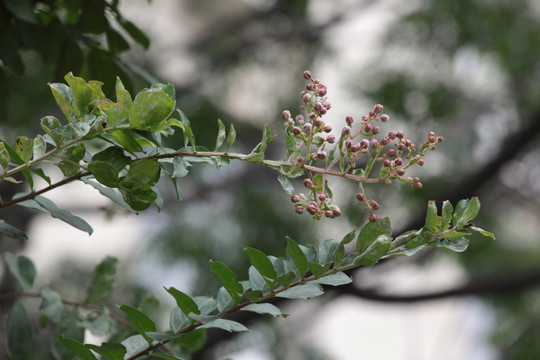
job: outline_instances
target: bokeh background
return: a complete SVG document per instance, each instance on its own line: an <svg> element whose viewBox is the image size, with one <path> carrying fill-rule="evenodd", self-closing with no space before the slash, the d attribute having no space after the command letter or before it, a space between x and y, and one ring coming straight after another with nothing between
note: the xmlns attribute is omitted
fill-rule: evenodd
<svg viewBox="0 0 540 360"><path fill-rule="evenodd" d="M540 3L535 0L458 0L370 1L336 0L122 1L0 1L0 137L12 142L17 135L35 136L41 116L59 114L46 83L61 82L67 71L111 85L119 75L130 90L140 90L152 82L170 82L176 86L178 106L188 115L201 145L214 144L217 118L235 125L238 135L237 152L248 152L258 142L265 122L279 135L282 131L281 110L300 113L300 90L304 87L303 70L309 69L328 86L332 108L326 118L339 130L346 115L360 117L380 102L391 119L389 126L406 132L411 139L424 139L430 129L446 138L437 151L426 155L426 166L414 170L425 186L421 192L404 187L367 188L382 205L381 214L391 216L396 233L421 226L427 199L453 201L479 195L483 206L476 224L497 234L497 241L474 236L465 254L429 250L410 258L400 258L354 272L355 284L330 291L324 297L307 301L281 302L279 306L293 315L287 319L239 318L255 330L238 336L209 331L207 344L195 355L195 359L357 359L539 359L540 350L540 145ZM122 259L115 301L135 305L152 295L160 301L164 314L172 305L162 286L174 286L195 296L215 292L219 283L208 270L209 258L224 262L236 272L247 272L248 258L239 250L248 245L276 255L284 255L285 234L306 245L328 238L340 239L351 229L366 222L366 216L355 200L353 184L337 183L336 197L345 214L337 220L314 223L305 216L296 216L274 173L251 164L234 163L222 169L199 165L181 184L184 200L177 202L171 185L162 183L165 205L163 212L149 211L137 216L123 213L82 184L74 184L48 194L53 201L88 220L97 232L89 238L59 222L15 206L0 214L8 222L30 231L27 243L0 237L0 250L25 253L37 264L39 285L52 287L67 298L79 299L94 266L108 254ZM3 270L0 291L12 291L15 282ZM2 199L25 189L1 183ZM282 156L280 139L269 148L268 159Z"/></svg>

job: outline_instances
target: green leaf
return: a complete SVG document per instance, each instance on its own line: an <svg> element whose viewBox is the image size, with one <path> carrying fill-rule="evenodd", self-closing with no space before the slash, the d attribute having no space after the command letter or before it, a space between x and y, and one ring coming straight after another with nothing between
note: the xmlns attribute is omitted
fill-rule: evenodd
<svg viewBox="0 0 540 360"><path fill-rule="evenodd" d="M88 223L79 217L72 214L66 210L60 208L52 201L41 196L36 196L34 199L37 203L48 211L52 217L57 218L80 230L86 232L90 235L92 234L93 230Z"/></svg>
<svg viewBox="0 0 540 360"><path fill-rule="evenodd" d="M123 360L126 353L126 348L122 345L118 343L103 342L100 346L89 344L85 345L92 350L106 358L108 360Z"/></svg>
<svg viewBox="0 0 540 360"><path fill-rule="evenodd" d="M359 256L354 259L354 263L357 265L371 266L378 262L378 260L382 258L390 248L392 242L392 238L385 234L381 234L369 245L367 249L362 252Z"/></svg>
<svg viewBox="0 0 540 360"><path fill-rule="evenodd" d="M18 301L16 301L11 311L7 320L6 337L7 335L7 347L12 359L23 359L32 350L33 336L33 330L31 321L23 305Z"/></svg>
<svg viewBox="0 0 540 360"><path fill-rule="evenodd" d="M173 172L171 176L173 178L177 179L185 176L189 173L190 163L186 161L181 157L175 157L173 160Z"/></svg>
<svg viewBox="0 0 540 360"><path fill-rule="evenodd" d="M131 161L131 159L124 155L124 151L118 147L108 147L108 148L96 154L92 157L92 161L88 165L88 170L90 171L97 181L106 186L111 187L117 187L119 182L119 172L125 168Z"/></svg>
<svg viewBox="0 0 540 360"><path fill-rule="evenodd" d="M149 188L144 188L133 191L128 191L121 189L122 194L124 199L134 211L141 211L146 209L155 202L157 206L156 200L158 196L156 192Z"/></svg>
<svg viewBox="0 0 540 360"><path fill-rule="evenodd" d="M54 351L57 355L57 359L68 360L74 359L71 351L67 349L60 343L59 338L60 336L68 338L80 342L84 342L84 329L80 325L79 309L73 309L62 317L60 321L56 326L55 335L54 342L53 340Z"/></svg>
<svg viewBox="0 0 540 360"><path fill-rule="evenodd" d="M356 229L355 229L346 234L342 240L338 245L335 251L334 256L334 262L335 266L339 266L341 263L345 255L345 245L349 244L356 236Z"/></svg>
<svg viewBox="0 0 540 360"><path fill-rule="evenodd" d="M120 145L128 151L132 153L138 152L142 152L143 150L141 146L137 141L132 131L128 129L118 129L110 131L110 133Z"/></svg>
<svg viewBox="0 0 540 360"><path fill-rule="evenodd" d="M87 84L85 80L79 77L74 77L70 71L64 78L69 85L71 89L73 96L73 108L75 111L76 116L80 117L85 113L88 106L92 100L92 91L91 87Z"/></svg>
<svg viewBox="0 0 540 360"><path fill-rule="evenodd" d="M318 258L318 262L321 266L322 265L333 263L336 249L337 249L338 243L330 239L327 239L322 242L319 246Z"/></svg>
<svg viewBox="0 0 540 360"><path fill-rule="evenodd" d="M410 230L396 237L392 243L389 251L406 246L407 243L412 240L418 235L418 231L416 230Z"/></svg>
<svg viewBox="0 0 540 360"><path fill-rule="evenodd" d="M328 275L315 280L312 283L324 285L339 286L347 284L352 282L352 279L344 273L342 272L336 272L338 273Z"/></svg>
<svg viewBox="0 0 540 360"><path fill-rule="evenodd" d="M224 310L225 309L232 307L235 303L234 299L233 299L229 293L224 287L220 287L217 294L217 307L220 312Z"/></svg>
<svg viewBox="0 0 540 360"><path fill-rule="evenodd" d="M65 161L59 162L61 163L56 164L61 170L66 177L71 176L76 174L80 171L80 167L72 163L78 164L83 158L86 153L85 147L82 143L78 143L65 149L61 151L61 155L65 158L69 159L72 162Z"/></svg>
<svg viewBox="0 0 540 360"><path fill-rule="evenodd" d="M206 329L196 329L186 333L175 341L175 344L181 345L183 347L189 352L194 352L200 349L205 345L206 341Z"/></svg>
<svg viewBox="0 0 540 360"><path fill-rule="evenodd" d="M271 131L269 126L266 123L265 126L261 142L253 149L251 153L246 156L246 157L242 159L251 162L257 163L261 162L264 158L264 153L268 145L274 136L271 135Z"/></svg>
<svg viewBox="0 0 540 360"><path fill-rule="evenodd" d="M250 288L253 290L258 290L262 292L264 292L270 290L269 285L268 283L272 283L273 282L267 282L260 273L254 266L250 266L250 267L248 271ZM276 276L277 278L277 273Z"/></svg>
<svg viewBox="0 0 540 360"><path fill-rule="evenodd" d="M153 341L146 336L146 332L154 332L157 330L156 326L152 320L147 316L143 313L137 309L126 305L122 305L118 308L128 316L130 322L135 330L137 331L147 339L148 343L150 343Z"/></svg>
<svg viewBox="0 0 540 360"><path fill-rule="evenodd" d="M427 226L438 226L439 222L438 216L437 213L437 207L435 201L431 200L429 202L428 200L427 212L425 224Z"/></svg>
<svg viewBox="0 0 540 360"><path fill-rule="evenodd" d="M160 175L161 167L157 160L145 159L142 159L131 162L128 172L124 178L119 182L119 187L125 190L134 191L150 187L155 185L159 179Z"/></svg>
<svg viewBox="0 0 540 360"><path fill-rule="evenodd" d="M81 138L85 136L90 132L91 128L89 124L85 122L78 122L76 123L68 124L64 126L52 130L53 135L55 135L69 140Z"/></svg>
<svg viewBox="0 0 540 360"><path fill-rule="evenodd" d="M0 164L2 172L3 173L5 173L7 170L9 166L9 162L10 158L9 153L5 146L3 142L0 142Z"/></svg>
<svg viewBox="0 0 540 360"><path fill-rule="evenodd" d="M113 320L104 312L100 314L91 314L87 316L84 320L80 322L80 325L93 334L99 336L104 336L110 333L114 326Z"/></svg>
<svg viewBox="0 0 540 360"><path fill-rule="evenodd" d="M278 177L278 181L279 181L281 186L285 192L289 195L292 195L294 191L294 188L291 182L285 175L281 174Z"/></svg>
<svg viewBox="0 0 540 360"><path fill-rule="evenodd" d="M110 28L106 31L106 35L109 52L110 51L114 53L118 53L118 54L125 51L129 49L130 47L128 43L121 34L111 28Z"/></svg>
<svg viewBox="0 0 540 360"><path fill-rule="evenodd" d="M438 229L435 227L431 227L425 226L417 232L416 236L409 240L405 246L406 249L413 249L426 244L430 243L434 238L436 234ZM410 253L406 255L411 255Z"/></svg>
<svg viewBox="0 0 540 360"><path fill-rule="evenodd" d="M194 300L186 294L177 289L173 287L167 288L164 289L174 297L178 306L182 311L185 315L189 316L189 313L200 314L198 306Z"/></svg>
<svg viewBox="0 0 540 360"><path fill-rule="evenodd" d="M5 260L9 270L16 279L19 284L24 291L27 291L31 289L36 275L37 273L34 265L30 259L22 255L16 256L7 251L4 255Z"/></svg>
<svg viewBox="0 0 540 360"><path fill-rule="evenodd" d="M12 238L20 240L24 240L28 239L28 236L22 231L0 219L0 233L4 233L3 234Z"/></svg>
<svg viewBox="0 0 540 360"><path fill-rule="evenodd" d="M175 307L171 312L169 325L172 332L175 333L181 330L190 325L191 325L191 321L183 312L179 307Z"/></svg>
<svg viewBox="0 0 540 360"><path fill-rule="evenodd" d="M181 358L174 356L168 355L168 354L152 352L150 355L153 357L164 358L164 359L173 360L183 360L186 358Z"/></svg>
<svg viewBox="0 0 540 360"><path fill-rule="evenodd" d="M450 222L452 219L453 207L449 200L445 200L442 205L441 222L441 224L440 231L444 231L448 229L450 226Z"/></svg>
<svg viewBox="0 0 540 360"><path fill-rule="evenodd" d="M175 108L176 101L170 98L166 92L157 88L152 88L150 89L146 89L138 93L129 109L129 122L132 128L140 130L148 130L155 126L158 126L164 122L171 115Z"/></svg>
<svg viewBox="0 0 540 360"><path fill-rule="evenodd" d="M132 212L134 212L132 208L126 203L120 195L113 190L107 187L105 187L87 178L81 178L81 181L93 187L98 190L101 194L107 197L114 202L119 205Z"/></svg>
<svg viewBox="0 0 540 360"><path fill-rule="evenodd" d="M363 253L380 235L384 235L391 236L392 230L389 218L387 217L376 222L369 222L361 229L357 239L357 248L360 253Z"/></svg>
<svg viewBox="0 0 540 360"><path fill-rule="evenodd" d="M287 243L286 253L293 261L299 273L300 277L303 277L306 273L308 269L308 261L306 256L295 241L289 237L286 237Z"/></svg>
<svg viewBox="0 0 540 360"><path fill-rule="evenodd" d="M207 296L197 296L192 299L196 302L196 303L201 314L205 315L209 314L215 310L217 305L216 301L214 298Z"/></svg>
<svg viewBox="0 0 540 360"><path fill-rule="evenodd" d="M62 136L56 135L53 131L57 129L62 127L62 125L58 119L56 117L52 116L46 116L42 118L41 117L40 124L41 128L50 136L58 148L61 144L62 144L63 140Z"/></svg>
<svg viewBox="0 0 540 360"><path fill-rule="evenodd" d="M58 339L62 346L68 349L74 353L82 360L98 360L89 349L82 344L75 340L67 338L60 336Z"/></svg>
<svg viewBox="0 0 540 360"><path fill-rule="evenodd" d="M60 321L62 315L63 309L63 304L60 295L56 292L47 288L46 288L41 291L41 295L42 301L39 309L41 314L51 320L57 323Z"/></svg>
<svg viewBox="0 0 540 360"><path fill-rule="evenodd" d="M260 314L268 314L277 317L282 315L280 309L273 305L268 303L262 303L258 304L252 304L248 305L241 309L243 311L247 311L254 312Z"/></svg>
<svg viewBox="0 0 540 360"><path fill-rule="evenodd" d="M148 342L142 335L138 334L130 337L122 341L121 344L125 347L126 351L125 358L129 358L138 353L148 348Z"/></svg>
<svg viewBox="0 0 540 360"><path fill-rule="evenodd" d="M285 288L288 288L291 283L296 279L296 277L295 273L291 271L291 272L286 273L278 277L276 280L278 284Z"/></svg>
<svg viewBox="0 0 540 360"><path fill-rule="evenodd" d="M211 259L210 264L210 271L218 275L224 286L231 294L232 297L234 292L240 294L243 292L243 287L238 281L236 275L224 264L220 262L212 261Z"/></svg>
<svg viewBox="0 0 540 360"><path fill-rule="evenodd" d="M272 279L277 279L277 274L274 269L272 263L263 252L257 249L248 247L243 250L247 253L251 263L259 272L262 275Z"/></svg>
<svg viewBox="0 0 540 360"><path fill-rule="evenodd" d="M461 237L454 237L450 238L446 238L440 239L437 245L437 247L442 247L450 250L456 252L463 252L467 249L469 245L469 241L467 238Z"/></svg>
<svg viewBox="0 0 540 360"><path fill-rule="evenodd" d="M474 197L467 201L465 208L463 205L460 206L463 200L459 202L455 212L454 211L454 216L453 220L455 228L460 228L466 225L471 221L478 215L480 207L480 203L478 197Z"/></svg>
<svg viewBox="0 0 540 360"><path fill-rule="evenodd" d="M479 233L484 236L492 238L494 241L495 239L495 235L491 232L489 232L478 227L472 226L468 228L471 229L469 230L475 231Z"/></svg>
<svg viewBox="0 0 540 360"><path fill-rule="evenodd" d="M225 127L223 123L220 119L217 120L218 124L218 132L217 136L216 141L215 151L219 151L218 150L224 142L226 137L226 132Z"/></svg>
<svg viewBox="0 0 540 360"><path fill-rule="evenodd" d="M89 83L88 84L91 89L92 93L92 98L95 100L104 100L107 98L106 97L101 87L105 84L103 82L95 80L91 80L87 82Z"/></svg>
<svg viewBox="0 0 540 360"><path fill-rule="evenodd" d="M237 332L248 331L248 329L243 325L237 322L229 320L223 319L216 319L214 320L209 322L201 326L200 328L217 328L230 332Z"/></svg>
<svg viewBox="0 0 540 360"><path fill-rule="evenodd" d="M123 20L119 21L120 25L128 32L130 36L142 46L145 48L143 49L148 49L148 48L150 44L150 39L146 36L144 32L142 31L135 25L131 22L126 20L121 19Z"/></svg>
<svg viewBox="0 0 540 360"><path fill-rule="evenodd" d="M71 89L67 85L60 83L49 83L49 86L52 92L54 98L63 113L68 121L69 122L71 121L73 114L72 104L73 102L73 94Z"/></svg>
<svg viewBox="0 0 540 360"><path fill-rule="evenodd" d="M24 136L20 136L16 138L15 143L15 150L24 163L27 163L32 158L34 143L33 139Z"/></svg>
<svg viewBox="0 0 540 360"><path fill-rule="evenodd" d="M236 131L232 123L231 125L230 123L229 132L226 139L226 147L225 151L228 151L234 143L234 142L236 138Z"/></svg>
<svg viewBox="0 0 540 360"><path fill-rule="evenodd" d="M86 302L92 304L98 303L106 298L114 289L114 283L118 260L113 257L107 256L96 268L93 274L91 282L88 290L88 294L86 298Z"/></svg>
<svg viewBox="0 0 540 360"><path fill-rule="evenodd" d="M317 263L308 262L309 270L310 270L316 278L319 278L325 274L330 268L330 264L322 265L321 265Z"/></svg>
<svg viewBox="0 0 540 360"><path fill-rule="evenodd" d="M47 145L44 139L41 135L37 135L34 140L33 143L33 159L35 160L39 158L45 154L46 152Z"/></svg>
<svg viewBox="0 0 540 360"><path fill-rule="evenodd" d="M322 291L320 286L316 284L311 283L309 284L299 285L288 289L284 291L277 293L276 296L277 297L292 299L307 299L322 295L324 292Z"/></svg>

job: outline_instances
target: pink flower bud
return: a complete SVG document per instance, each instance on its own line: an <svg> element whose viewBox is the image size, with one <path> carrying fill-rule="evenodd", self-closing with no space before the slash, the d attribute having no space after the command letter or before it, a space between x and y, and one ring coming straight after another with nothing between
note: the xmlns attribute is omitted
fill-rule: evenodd
<svg viewBox="0 0 540 360"><path fill-rule="evenodd" d="M397 138L402 139L403 139L404 135L403 131L400 131L396 133Z"/></svg>
<svg viewBox="0 0 540 360"><path fill-rule="evenodd" d="M390 140L394 140L397 136L397 135L396 131L391 131L388 133L388 137Z"/></svg>
<svg viewBox="0 0 540 360"><path fill-rule="evenodd" d="M379 144L378 140L376 139L371 139L370 145L372 146L370 147L376 148Z"/></svg>
<svg viewBox="0 0 540 360"><path fill-rule="evenodd" d="M301 134L302 131L300 127L296 126L293 129L293 133L294 135L298 135Z"/></svg>
<svg viewBox="0 0 540 360"><path fill-rule="evenodd" d="M353 145L353 141L349 139L349 141L348 139L345 143L347 149L351 149Z"/></svg>
<svg viewBox="0 0 540 360"><path fill-rule="evenodd" d="M338 207L334 207L336 208L332 209L333 216L335 217L339 217L341 215L341 211Z"/></svg>
<svg viewBox="0 0 540 360"><path fill-rule="evenodd" d="M322 160L326 158L327 154L325 151L321 150L319 150L316 155L317 159Z"/></svg>
<svg viewBox="0 0 540 360"><path fill-rule="evenodd" d="M332 131L332 126L330 125L325 125L323 129L324 131L324 132L328 133Z"/></svg>
<svg viewBox="0 0 540 360"><path fill-rule="evenodd" d="M379 126L373 126L372 131L373 134L378 134L380 130Z"/></svg>
<svg viewBox="0 0 540 360"><path fill-rule="evenodd" d="M354 121L352 116L348 115L347 117L346 115L346 123L350 126L352 125L353 121Z"/></svg>
<svg viewBox="0 0 540 360"><path fill-rule="evenodd" d="M291 201L294 203L296 203L300 201L300 197L297 195L292 195L291 197Z"/></svg>
<svg viewBox="0 0 540 360"><path fill-rule="evenodd" d="M380 114L383 110L383 106L381 104L377 104L377 106L376 104L373 111L376 113L374 114Z"/></svg>
<svg viewBox="0 0 540 360"><path fill-rule="evenodd" d="M365 132L369 132L368 133L372 131L372 125L368 123L366 125L365 123L364 130Z"/></svg>
<svg viewBox="0 0 540 360"><path fill-rule="evenodd" d="M387 155L391 157L395 156L396 152L395 149L388 149L387 154L389 154Z"/></svg>
<svg viewBox="0 0 540 360"><path fill-rule="evenodd" d="M371 222L375 222L377 221L377 217L376 215L372 213L371 215L370 213L369 220Z"/></svg>
<svg viewBox="0 0 540 360"><path fill-rule="evenodd" d="M328 135L326 139L327 142L331 144L335 142L336 141L336 137L335 136L331 134L332 135Z"/></svg>
<svg viewBox="0 0 540 360"><path fill-rule="evenodd" d="M387 122L389 120L389 116L386 114L384 114L380 116L380 120L383 122Z"/></svg>
<svg viewBox="0 0 540 360"><path fill-rule="evenodd" d="M370 116L368 115L363 115L362 117L362 121L366 122L370 120Z"/></svg>
<svg viewBox="0 0 540 360"><path fill-rule="evenodd" d="M314 110L320 112L322 110L323 106L323 105L320 101L316 101L314 105Z"/></svg>
<svg viewBox="0 0 540 360"><path fill-rule="evenodd" d="M415 184L415 188L419 190L421 190L423 188L423 184L420 182L416 182Z"/></svg>
<svg viewBox="0 0 540 360"><path fill-rule="evenodd" d="M420 157L417 161L418 165L423 166L424 164L424 160L421 158Z"/></svg>
<svg viewBox="0 0 540 360"><path fill-rule="evenodd" d="M325 194L322 193L318 195L318 199L322 202L324 202L326 199L327 198Z"/></svg>
<svg viewBox="0 0 540 360"><path fill-rule="evenodd" d="M315 125L313 126L320 127L322 124L323 126L323 122L322 119L318 118L320 119L316 119L313 124Z"/></svg>
<svg viewBox="0 0 540 360"><path fill-rule="evenodd" d="M390 160L386 159L385 159L383 163L383 166L386 167L390 167L391 165L391 164Z"/></svg>
<svg viewBox="0 0 540 360"><path fill-rule="evenodd" d="M311 100L311 95L309 93L305 93L302 97L302 99L305 103L309 102L310 98Z"/></svg>
<svg viewBox="0 0 540 360"><path fill-rule="evenodd" d="M376 201L372 200L371 199L370 204L372 209L376 211L379 210L380 206Z"/></svg>
<svg viewBox="0 0 540 360"><path fill-rule="evenodd" d="M342 133L343 136L348 135L351 133L351 128L349 126L345 126L344 128L343 126Z"/></svg>
<svg viewBox="0 0 540 360"><path fill-rule="evenodd" d="M330 102L325 102L324 106L326 110L330 110L332 106Z"/></svg>
<svg viewBox="0 0 540 360"><path fill-rule="evenodd" d="M326 210L324 213L326 217L331 218L333 217L333 212L330 210Z"/></svg>
<svg viewBox="0 0 540 360"><path fill-rule="evenodd" d="M312 131L312 125L311 123L307 123L303 125L303 129L307 132L308 132L308 133Z"/></svg>
<svg viewBox="0 0 540 360"><path fill-rule="evenodd" d="M304 207L303 207L299 205L298 207L297 205L295 209L296 213L301 214L304 212Z"/></svg>
<svg viewBox="0 0 540 360"><path fill-rule="evenodd" d="M281 117L285 120L287 120L291 118L291 114L290 111L286 110L284 110L281 115Z"/></svg>
<svg viewBox="0 0 540 360"><path fill-rule="evenodd" d="M364 194L362 193L358 193L357 195L357 199L362 202L366 200L366 198Z"/></svg>
<svg viewBox="0 0 540 360"><path fill-rule="evenodd" d="M401 166L403 162L402 158L396 158L394 161L395 165L397 166Z"/></svg>
<svg viewBox="0 0 540 360"><path fill-rule="evenodd" d="M308 188L311 188L313 185L313 181L310 179L308 178L304 180L304 186Z"/></svg>
<svg viewBox="0 0 540 360"><path fill-rule="evenodd" d="M363 139L360 143L361 148L365 148L364 149L368 148L369 144L369 141L367 139Z"/></svg>
<svg viewBox="0 0 540 360"><path fill-rule="evenodd" d="M305 70L303 74L304 78L307 80L311 79L312 77L312 72L308 70Z"/></svg>
<svg viewBox="0 0 540 360"><path fill-rule="evenodd" d="M295 119L297 122L303 122L304 120L304 116L300 114L296 116Z"/></svg>
<svg viewBox="0 0 540 360"><path fill-rule="evenodd" d="M396 170L396 172L399 176L403 176L405 174L405 170L402 168L400 168Z"/></svg>

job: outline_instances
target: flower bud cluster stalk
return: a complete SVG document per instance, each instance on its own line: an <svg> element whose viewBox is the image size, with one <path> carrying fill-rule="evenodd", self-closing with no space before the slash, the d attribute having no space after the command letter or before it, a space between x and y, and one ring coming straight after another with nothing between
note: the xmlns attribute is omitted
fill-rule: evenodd
<svg viewBox="0 0 540 360"><path fill-rule="evenodd" d="M444 140L442 136L437 136L430 130L426 141L419 147L404 135L403 131L391 130L384 135L380 126L390 120L389 116L383 113L383 106L378 104L367 114L362 116L358 122L348 115L338 137L332 133L332 126L326 123L323 119L332 106L326 97L328 87L313 76L307 69L303 75L308 82L301 96L303 102L302 109L306 111L307 116L301 115L292 116L288 109L282 112L287 134L288 166L282 167L281 173L289 177L305 174L304 186L309 191L307 195L303 193L292 195L291 199L297 213L301 214L307 211L315 220L324 217L334 218L342 214L338 206L332 204L332 193L328 186L326 175L341 176L357 182L360 190L356 198L364 204L370 213L369 220L373 222L378 221L375 213L380 207L376 201L365 196L363 183L383 182L388 186L395 180L405 182L415 189L422 189L423 185L418 177L406 177L406 170L413 165L423 166L425 151L437 149L437 144Z"/></svg>

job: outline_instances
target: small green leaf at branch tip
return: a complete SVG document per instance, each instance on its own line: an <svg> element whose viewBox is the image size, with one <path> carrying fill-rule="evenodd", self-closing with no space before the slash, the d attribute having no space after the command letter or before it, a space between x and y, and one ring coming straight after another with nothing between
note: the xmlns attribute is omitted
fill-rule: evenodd
<svg viewBox="0 0 540 360"><path fill-rule="evenodd" d="M455 228L461 228L468 224L471 221L478 215L480 207L480 200L476 197L472 197L474 198L459 201L454 211L453 218L453 223Z"/></svg>
<svg viewBox="0 0 540 360"><path fill-rule="evenodd" d="M391 236L392 230L389 218L387 217L376 222L368 222L360 231L358 235L357 242L357 248L360 253L363 253L380 235L384 235Z"/></svg>
<svg viewBox="0 0 540 360"><path fill-rule="evenodd" d="M92 227L85 221L81 218L72 214L66 210L60 208L52 201L41 196L36 196L33 200L48 211L52 217L57 218L78 229L82 231L87 232L90 236L93 232Z"/></svg>
<svg viewBox="0 0 540 360"><path fill-rule="evenodd" d="M431 200L428 203L427 209L427 213L425 223L425 225L430 226L437 226L439 221L439 219L437 213L437 207L435 201Z"/></svg>
<svg viewBox="0 0 540 360"><path fill-rule="evenodd" d="M9 270L24 291L27 291L31 289L33 285L33 282L37 273L34 265L32 261L28 258L22 255L16 256L10 253L11 252L7 252L3 255Z"/></svg>
<svg viewBox="0 0 540 360"><path fill-rule="evenodd" d="M41 295L42 301L39 309L42 316L44 316L57 323L61 320L62 313L64 306L61 299L60 295L56 292L52 290L46 288L41 291Z"/></svg>
<svg viewBox="0 0 540 360"><path fill-rule="evenodd" d="M100 346L89 344L85 345L89 348L109 360L123 360L126 353L126 348L122 344L109 342L103 342Z"/></svg>
<svg viewBox="0 0 540 360"><path fill-rule="evenodd" d="M221 146L224 142L226 137L226 133L225 126L221 120L219 119L217 120L218 126L218 131L216 139L215 151L218 151Z"/></svg>
<svg viewBox="0 0 540 360"><path fill-rule="evenodd" d="M225 288L230 292L241 294L243 291L243 287L238 281L236 275L224 264L220 262L210 260L210 271L216 274L221 280Z"/></svg>
<svg viewBox="0 0 540 360"><path fill-rule="evenodd" d="M369 247L353 260L355 265L371 266L375 264L387 253L390 248L392 242L392 238L385 234L381 234L368 246Z"/></svg>
<svg viewBox="0 0 540 360"><path fill-rule="evenodd" d="M236 131L232 123L230 125L229 132L226 139L226 147L225 151L228 151L234 143L236 138Z"/></svg>
<svg viewBox="0 0 540 360"><path fill-rule="evenodd" d="M79 77L75 77L70 71L64 78L69 85L71 89L73 96L73 108L77 116L82 116L86 111L87 106L89 105L92 100L92 91L91 87L87 84L85 80Z"/></svg>
<svg viewBox="0 0 540 360"><path fill-rule="evenodd" d="M494 234L494 233L487 231L475 226L470 226L472 227L467 228L473 231L477 232L484 236L492 238L494 241L496 238Z"/></svg>
<svg viewBox="0 0 540 360"><path fill-rule="evenodd" d="M143 90L137 94L129 109L129 121L131 128L139 130L149 130L153 127L158 126L164 122L172 114L175 109L176 101L172 99L166 92L158 88L152 88Z"/></svg>
<svg viewBox="0 0 540 360"><path fill-rule="evenodd" d="M74 353L78 356L80 360L97 360L97 359L90 350L89 348L75 340L67 338L60 336L58 339L62 346L66 348Z"/></svg>

